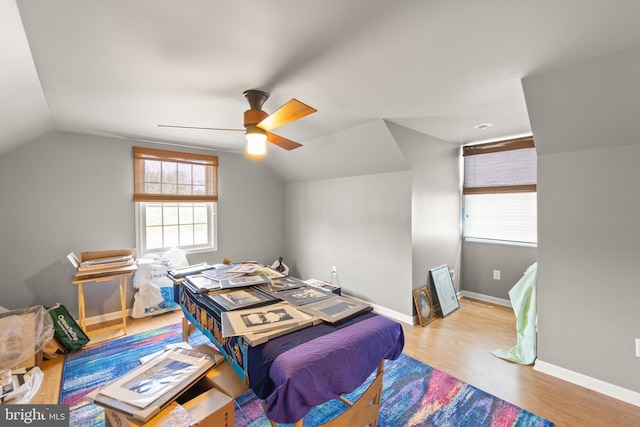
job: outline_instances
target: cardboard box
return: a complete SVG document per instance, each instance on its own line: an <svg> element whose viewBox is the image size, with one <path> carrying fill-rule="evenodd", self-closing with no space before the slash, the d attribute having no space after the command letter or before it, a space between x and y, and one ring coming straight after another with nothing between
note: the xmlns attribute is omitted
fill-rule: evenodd
<svg viewBox="0 0 640 427"><path fill-rule="evenodd" d="M220 360L220 363L216 362L216 366L207 372L206 377L210 380L214 387L234 399L241 395L248 390L248 386L233 370L230 364L225 361L221 353L217 350L206 344L202 344L194 348L194 350L207 354L215 355L216 361Z"/></svg>
<svg viewBox="0 0 640 427"><path fill-rule="evenodd" d="M221 363L207 372L206 377L213 384L215 388L221 391L227 395L235 399L248 390L248 385L237 376L230 364L225 361Z"/></svg>
<svg viewBox="0 0 640 427"><path fill-rule="evenodd" d="M234 400L239 394L240 390L246 391L248 387L241 381L226 362L222 361L211 369L199 380L159 413L145 423L130 417L112 408L105 407L106 426L133 427L233 427L235 423ZM87 395L87 400L99 405L94 399L99 390L95 390ZM199 351L205 352L203 348L197 347ZM222 360L222 356L218 353L217 357ZM216 351L210 348L211 352Z"/></svg>
<svg viewBox="0 0 640 427"><path fill-rule="evenodd" d="M105 407L107 426L130 427L224 427L231 427L235 426L234 400L230 397L215 388L211 388L182 404L175 401L145 424L127 417L115 410Z"/></svg>

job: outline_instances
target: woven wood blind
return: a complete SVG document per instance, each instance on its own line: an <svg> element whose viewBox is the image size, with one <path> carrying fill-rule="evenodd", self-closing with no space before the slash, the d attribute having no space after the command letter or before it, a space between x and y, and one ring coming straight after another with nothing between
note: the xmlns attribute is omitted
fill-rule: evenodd
<svg viewBox="0 0 640 427"><path fill-rule="evenodd" d="M134 202L214 202L218 201L217 178L218 157L214 156L186 153L139 147L134 147Z"/></svg>
<svg viewBox="0 0 640 427"><path fill-rule="evenodd" d="M537 160L534 142L532 137L531 137L467 146L463 147L464 167L464 173L463 194L476 194L536 192L537 172Z"/></svg>

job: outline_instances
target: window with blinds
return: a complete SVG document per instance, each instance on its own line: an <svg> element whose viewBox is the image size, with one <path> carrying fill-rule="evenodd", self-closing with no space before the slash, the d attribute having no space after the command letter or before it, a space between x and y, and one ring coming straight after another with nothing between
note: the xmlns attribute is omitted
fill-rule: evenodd
<svg viewBox="0 0 640 427"><path fill-rule="evenodd" d="M463 147L464 173L463 188L464 200L463 223L463 234L466 239L475 239L506 243L537 244L537 195L536 191L537 173L537 158L533 139L529 137Z"/></svg>
<svg viewBox="0 0 640 427"><path fill-rule="evenodd" d="M217 201L217 175L218 157L214 156L194 154L138 147L134 147L134 202L165 202L196 201L213 202Z"/></svg>
<svg viewBox="0 0 640 427"><path fill-rule="evenodd" d="M213 156L138 147L134 147L134 199L136 207L136 241L138 253L163 251L173 247L179 247L189 253L203 252L216 250L216 226L217 178L218 156Z"/></svg>

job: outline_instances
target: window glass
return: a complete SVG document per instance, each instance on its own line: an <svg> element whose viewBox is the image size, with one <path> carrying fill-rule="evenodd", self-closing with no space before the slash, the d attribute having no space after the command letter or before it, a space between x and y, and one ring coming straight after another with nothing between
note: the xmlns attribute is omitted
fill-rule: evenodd
<svg viewBox="0 0 640 427"><path fill-rule="evenodd" d="M464 196L464 213L463 230L465 238L483 239L509 242L530 243L537 244L537 193L521 193L481 194Z"/></svg>
<svg viewBox="0 0 640 427"><path fill-rule="evenodd" d="M163 251L175 247L179 247L189 253L211 251L216 249L215 220L215 203L150 203L138 202L136 207L137 213L137 222L136 226L138 237L137 245L140 253Z"/></svg>
<svg viewBox="0 0 640 427"><path fill-rule="evenodd" d="M512 243L537 244L537 157L532 137L504 141L500 141L463 147L464 168L463 191L464 196L463 211L463 234L466 239L478 239Z"/></svg>
<svg viewBox="0 0 640 427"><path fill-rule="evenodd" d="M179 247L189 253L211 251L216 250L216 228L217 178L218 156L179 152L140 147L134 147L134 197L136 212L136 242L139 253L160 252L175 247Z"/></svg>

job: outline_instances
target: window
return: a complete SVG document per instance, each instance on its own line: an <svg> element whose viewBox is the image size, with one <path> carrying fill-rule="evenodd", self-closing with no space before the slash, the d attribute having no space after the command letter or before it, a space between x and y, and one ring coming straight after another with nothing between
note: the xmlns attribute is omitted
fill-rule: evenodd
<svg viewBox="0 0 640 427"><path fill-rule="evenodd" d="M517 244L537 244L537 195L536 191L537 171L537 159L533 139L530 137L463 147L464 171L463 193L464 197L463 222L463 234L466 240L478 240Z"/></svg>
<svg viewBox="0 0 640 427"><path fill-rule="evenodd" d="M190 253L202 252L216 250L217 235L216 230L217 177L218 157L138 147L134 147L134 202L136 202L136 241L138 253L143 254L150 252L164 251L172 247L179 247Z"/></svg>

